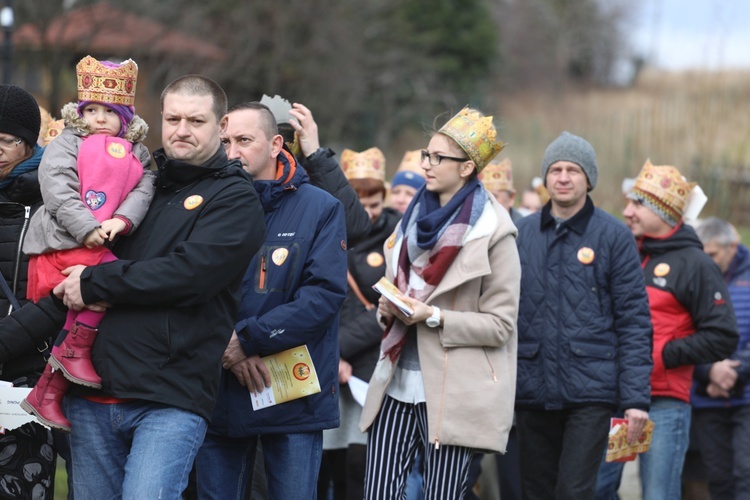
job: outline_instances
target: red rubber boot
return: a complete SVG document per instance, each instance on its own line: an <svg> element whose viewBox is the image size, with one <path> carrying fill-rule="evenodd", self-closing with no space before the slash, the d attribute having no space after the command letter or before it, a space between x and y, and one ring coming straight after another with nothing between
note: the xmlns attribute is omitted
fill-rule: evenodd
<svg viewBox="0 0 750 500"><path fill-rule="evenodd" d="M98 389L101 389L101 379L95 370L91 362L91 349L95 340L98 330L84 324L76 322L56 351L50 357L49 362L53 367L58 368L69 381L81 385Z"/></svg>
<svg viewBox="0 0 750 500"><path fill-rule="evenodd" d="M20 404L25 411L35 416L42 424L67 432L71 432L71 424L63 413L61 405L63 397L67 391L70 383L59 370L53 370L51 365L47 364L42 376L29 394Z"/></svg>

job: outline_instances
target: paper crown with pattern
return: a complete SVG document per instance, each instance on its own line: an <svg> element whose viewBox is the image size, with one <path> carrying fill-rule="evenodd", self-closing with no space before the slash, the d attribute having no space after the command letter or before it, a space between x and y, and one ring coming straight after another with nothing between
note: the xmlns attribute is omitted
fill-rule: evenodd
<svg viewBox="0 0 750 500"><path fill-rule="evenodd" d="M454 139L476 165L477 171L481 171L506 145L497 139L497 131L494 125L492 116L483 116L482 113L467 106L447 122L438 132Z"/></svg>
<svg viewBox="0 0 750 500"><path fill-rule="evenodd" d="M42 146L46 146L53 140L59 136L62 132L64 128L64 119L58 119L60 120L53 121L49 123L42 141Z"/></svg>
<svg viewBox="0 0 750 500"><path fill-rule="evenodd" d="M682 218L691 192L696 183L688 183L675 166L655 166L647 159L636 179L633 187L628 197L636 200L647 206L671 226L675 226Z"/></svg>
<svg viewBox="0 0 750 500"><path fill-rule="evenodd" d="M136 64L131 58L120 64L106 65L90 56L85 56L76 66L78 93L78 100L129 106L134 105L136 89L136 84L138 69Z"/></svg>
<svg viewBox="0 0 750 500"><path fill-rule="evenodd" d="M513 186L512 165L510 160L506 158L499 162L491 162L485 167L479 175L479 178L487 190L492 191L505 191L516 192Z"/></svg>
<svg viewBox="0 0 750 500"><path fill-rule="evenodd" d="M412 150L405 153L397 170L397 172L407 171L415 173L422 177L426 176L421 166L421 150Z"/></svg>
<svg viewBox="0 0 750 500"><path fill-rule="evenodd" d="M373 179L385 182L386 159L380 149L374 147L360 153L347 149L343 150L341 156L341 166L347 180L357 179Z"/></svg>

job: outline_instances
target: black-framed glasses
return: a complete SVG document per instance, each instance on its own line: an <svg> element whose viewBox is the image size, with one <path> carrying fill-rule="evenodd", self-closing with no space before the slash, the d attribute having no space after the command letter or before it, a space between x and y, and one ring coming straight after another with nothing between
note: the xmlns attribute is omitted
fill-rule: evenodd
<svg viewBox="0 0 750 500"><path fill-rule="evenodd" d="M470 160L467 158L460 158L442 155L435 153L431 153L426 150L421 150L421 161L423 162L429 158L429 164L432 166L439 166L442 160L450 160L460 162L464 162Z"/></svg>
<svg viewBox="0 0 750 500"><path fill-rule="evenodd" d="M0 138L0 149L4 151L9 153L22 143L22 138Z"/></svg>

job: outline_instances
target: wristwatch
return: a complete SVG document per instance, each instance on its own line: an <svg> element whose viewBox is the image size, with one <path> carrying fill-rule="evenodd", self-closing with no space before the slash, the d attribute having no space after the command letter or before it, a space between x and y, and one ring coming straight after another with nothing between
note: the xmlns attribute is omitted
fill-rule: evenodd
<svg viewBox="0 0 750 500"><path fill-rule="evenodd" d="M440 326L441 310L436 306L432 306L433 310L432 315L426 319L426 325L431 328L436 328Z"/></svg>

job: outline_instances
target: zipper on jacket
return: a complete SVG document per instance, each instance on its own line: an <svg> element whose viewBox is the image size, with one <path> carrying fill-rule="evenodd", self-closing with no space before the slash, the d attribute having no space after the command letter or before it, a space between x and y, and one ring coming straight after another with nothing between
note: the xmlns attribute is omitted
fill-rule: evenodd
<svg viewBox="0 0 750 500"><path fill-rule="evenodd" d="M489 366L493 381L496 383L498 381L497 378L496 374L493 367L488 354L486 350L486 347L483 347L483 351Z"/></svg>
<svg viewBox="0 0 750 500"><path fill-rule="evenodd" d="M445 388L447 375L448 355L448 349L444 347L444 358L443 381L442 386L440 407L436 427L435 450L439 450L439 439L441 423L442 414L444 406L445 396Z"/></svg>
<svg viewBox="0 0 750 500"><path fill-rule="evenodd" d="M22 253L22 248L25 237L25 235L29 223L31 207L29 206L24 206L25 213L24 214L24 220L19 237L19 243L16 252L15 266L12 283L12 291L15 295L17 292L19 275ZM12 303L9 307L9 315L13 309Z"/></svg>
<svg viewBox="0 0 750 500"><path fill-rule="evenodd" d="M260 271L259 278L259 289L264 291L266 284L267 264L266 255L261 255Z"/></svg>

